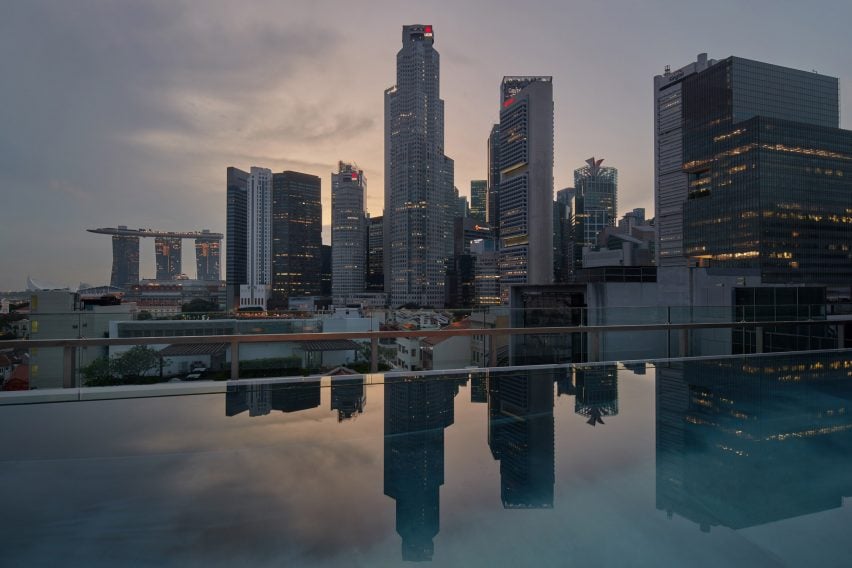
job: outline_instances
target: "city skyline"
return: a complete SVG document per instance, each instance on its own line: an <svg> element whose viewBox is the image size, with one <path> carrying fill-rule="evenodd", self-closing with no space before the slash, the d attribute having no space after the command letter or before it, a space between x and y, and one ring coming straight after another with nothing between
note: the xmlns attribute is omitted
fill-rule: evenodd
<svg viewBox="0 0 852 568"><path fill-rule="evenodd" d="M302 9L279 25L273 5L247 13L214 7L202 20L189 7L73 8L47 3L13 7L6 21L16 23L4 37L3 67L21 89L4 93L0 114L8 126L0 137L0 184L15 196L0 218L0 240L16 243L25 234L27 246L6 249L0 268L0 289L23 289L27 275L61 285L109 282L109 242L86 235L83 228L106 223L133 226L210 226L213 231L225 232L225 198L221 182L221 169L233 163L266 165L276 171L294 169L327 178L339 159L357 161L372 181L366 207L372 216L380 215L383 183L381 90L393 82L393 55L401 24L419 21L432 23L442 51L442 97L446 102L446 153L456 160L456 184L466 194L470 180L487 177L485 141L496 118L494 91L503 75L520 72L553 74L556 119L555 188L569 186L572 168L590 155L603 155L619 167L621 207L653 209L652 79L667 64L677 69L705 51L717 59L735 55L840 77L840 108L850 108L850 79L844 60L846 42L841 27L848 5L825 3L833 17L811 7L789 6L783 11L737 6L737 20L729 19L735 4L667 7L562 6L542 1L531 7L521 27L513 10L489 10L489 21L481 22L482 3L448 9L440 4L425 10L375 8L355 14L345 29L310 23L329 20L336 6L329 2ZM646 31L640 36L626 27L618 41L588 49L591 32L579 22L598 19L614 30L629 22ZM270 80L270 88L234 95L234 86L260 69L289 78ZM346 94L338 94L330 86L355 60L371 62L350 79ZM599 88L587 93L568 88L576 74L592 75ZM42 36L37 46L19 37L30 21L38 21ZM324 240L329 243L330 188L323 188ZM152 277L153 251L142 251L140 279ZM707 24L698 28L676 25L686 14ZM500 38L511 32L523 49L507 46ZM73 56L79 68L65 66L57 53ZM630 47L631 59L622 57L628 43L640 40L641 50ZM792 32L803 39L793 45L781 40ZM227 39L221 46L209 42L213 35ZM62 214L46 213L46 201ZM314 98L297 95L308 90L318 95ZM833 36L837 41L809 41Z"/></svg>

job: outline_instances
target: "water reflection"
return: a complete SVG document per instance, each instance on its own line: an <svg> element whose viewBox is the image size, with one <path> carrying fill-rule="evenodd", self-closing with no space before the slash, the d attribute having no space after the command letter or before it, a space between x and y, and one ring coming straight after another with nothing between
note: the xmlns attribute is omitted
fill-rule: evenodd
<svg viewBox="0 0 852 568"><path fill-rule="evenodd" d="M234 416L248 410L251 417L267 415L274 409L286 413L291 413L318 407L321 399L321 384L320 379L289 383L259 384L229 386L226 393L226 416Z"/></svg>
<svg viewBox="0 0 852 568"><path fill-rule="evenodd" d="M396 529L402 540L402 559L409 561L431 560L434 552L433 538L439 533L439 487L444 484L444 430L454 422L454 398L459 388L459 381L432 377L395 377L387 379L384 388L385 415L384 420L384 494L396 501Z"/></svg>
<svg viewBox="0 0 852 568"><path fill-rule="evenodd" d="M554 431L554 370L494 374L488 377L488 400L489 418L488 441L492 456L500 462L501 500L505 508L552 508L554 499L555 462Z"/></svg>
<svg viewBox="0 0 852 568"><path fill-rule="evenodd" d="M705 533L715 526L740 529L840 507L844 496L852 495L852 362L848 355L838 354L814 357L791 356L677 363L657 369L656 404L657 411L656 458L657 508L697 523Z"/></svg>
<svg viewBox="0 0 852 568"><path fill-rule="evenodd" d="M341 422L351 419L364 412L366 404L366 386L364 377L335 377L331 384L331 409L338 411L338 421Z"/></svg>

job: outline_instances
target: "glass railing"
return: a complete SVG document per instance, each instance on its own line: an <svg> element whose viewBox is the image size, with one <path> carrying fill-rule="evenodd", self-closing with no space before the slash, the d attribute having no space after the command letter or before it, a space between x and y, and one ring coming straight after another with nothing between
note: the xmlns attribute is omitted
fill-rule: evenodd
<svg viewBox="0 0 852 568"><path fill-rule="evenodd" d="M296 312L265 318L223 317L219 314L184 314L181 318L130 320L111 312L30 313L26 340L0 343L18 364L28 366L25 384L5 372L4 388L49 388L120 385L313 375L341 368L345 372L411 371L636 360L835 348L845 346L848 314L828 314L825 305L774 306L697 306L679 307L637 306L600 308L574 307L515 310L503 307L468 310L382 310L308 314Z"/></svg>

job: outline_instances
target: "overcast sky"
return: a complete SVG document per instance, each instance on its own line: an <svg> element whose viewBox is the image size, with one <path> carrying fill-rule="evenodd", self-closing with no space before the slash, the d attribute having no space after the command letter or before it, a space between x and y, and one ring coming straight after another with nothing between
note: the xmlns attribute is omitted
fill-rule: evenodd
<svg viewBox="0 0 852 568"><path fill-rule="evenodd" d="M653 211L652 78L666 66L681 67L703 51L716 60L732 54L840 77L843 126L848 127L852 73L852 1L693 1L683 0L574 2L566 0L389 2L383 1L158 2L4 1L0 37L0 289L23 289L27 277L63 285L109 283L111 259L110 238L85 232L85 228L120 225L180 230L225 229L225 168L259 166L308 172L322 177L325 224L330 219L330 174L339 159L358 162L368 176L368 211L380 215L383 190L383 90L393 84L402 24L427 23L435 26L435 46L441 55L441 94L446 106L446 153L456 161L456 186L468 195L470 180L486 177L486 137L498 114L499 83L504 74L545 74L553 76L556 120L555 189L572 184L572 172L592 155L619 169L619 214L638 206ZM153 242L143 242L141 277L154 276ZM191 247L185 249L184 270L194 277Z"/></svg>

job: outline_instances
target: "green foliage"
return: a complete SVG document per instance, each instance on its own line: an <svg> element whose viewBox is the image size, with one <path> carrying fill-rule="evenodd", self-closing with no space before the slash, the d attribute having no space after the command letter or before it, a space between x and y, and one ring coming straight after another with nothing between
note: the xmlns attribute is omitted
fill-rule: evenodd
<svg viewBox="0 0 852 568"><path fill-rule="evenodd" d="M97 359L90 364L81 368L81 373L87 386L102 386L156 382L160 380L158 376L153 378L146 375L152 371L160 367L160 356L154 349L144 346L135 346L129 350L110 359L104 357Z"/></svg>
<svg viewBox="0 0 852 568"><path fill-rule="evenodd" d="M137 315L137 320L152 320L153 316L150 312L146 310L141 310Z"/></svg>

